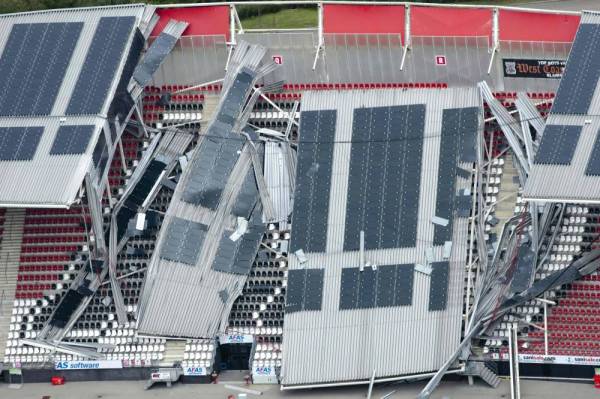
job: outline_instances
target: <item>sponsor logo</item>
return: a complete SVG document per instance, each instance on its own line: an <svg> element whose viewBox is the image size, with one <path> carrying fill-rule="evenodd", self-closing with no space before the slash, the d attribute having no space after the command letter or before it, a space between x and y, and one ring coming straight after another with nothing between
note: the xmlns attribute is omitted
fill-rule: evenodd
<svg viewBox="0 0 600 399"><path fill-rule="evenodd" d="M255 367L254 370L254 374L257 375L274 375L274 369L271 367Z"/></svg>
<svg viewBox="0 0 600 399"><path fill-rule="evenodd" d="M567 61L559 60L509 59L504 59L503 61L505 77L520 78L544 78L557 79L561 78Z"/></svg>
<svg viewBox="0 0 600 399"><path fill-rule="evenodd" d="M55 370L66 370L89 369L97 369L122 368L122 364L121 361L107 360L101 360L97 361L63 361L55 363Z"/></svg>
<svg viewBox="0 0 600 399"><path fill-rule="evenodd" d="M207 375L207 371L205 368L201 367L187 367L185 368L184 369L184 375L191 376L198 376Z"/></svg>

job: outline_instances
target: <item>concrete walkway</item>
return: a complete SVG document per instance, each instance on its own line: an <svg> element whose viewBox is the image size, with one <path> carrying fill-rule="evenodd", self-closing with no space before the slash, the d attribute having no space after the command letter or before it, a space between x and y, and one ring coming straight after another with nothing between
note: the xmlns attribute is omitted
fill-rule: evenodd
<svg viewBox="0 0 600 399"><path fill-rule="evenodd" d="M63 386L52 386L48 384L26 384L19 390L10 389L4 384L0 385L0 399L39 399L48 395L50 399L145 399L149 398L206 399L226 399L228 395L239 393L223 385L176 384L170 389L163 386L157 386L147 391L143 390L144 382L87 382L67 383ZM562 399L567 398L588 399L600 397L600 390L594 388L592 383L575 383L540 381L522 381L522 399ZM280 392L279 386L265 386L255 385L248 388L264 392L260 396L248 394L248 399L258 398L271 399L280 398L303 399L330 398L345 399L366 398L366 387L338 388ZM497 389L490 388L478 381L472 386L468 386L466 382L450 381L441 384L437 391L432 395L432 399L491 399L510 398L509 385L505 380ZM393 399L414 399L424 384L418 383L382 386L375 389L372 398L379 399L386 394L397 391L388 398Z"/></svg>

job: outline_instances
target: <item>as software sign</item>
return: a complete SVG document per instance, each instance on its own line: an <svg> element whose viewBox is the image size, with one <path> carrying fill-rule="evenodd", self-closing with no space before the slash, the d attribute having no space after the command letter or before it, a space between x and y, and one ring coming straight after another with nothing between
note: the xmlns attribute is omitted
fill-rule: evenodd
<svg viewBox="0 0 600 399"><path fill-rule="evenodd" d="M119 360L99 360L95 361L65 361L55 362L55 370L71 370L94 369L119 369L123 368L122 362Z"/></svg>

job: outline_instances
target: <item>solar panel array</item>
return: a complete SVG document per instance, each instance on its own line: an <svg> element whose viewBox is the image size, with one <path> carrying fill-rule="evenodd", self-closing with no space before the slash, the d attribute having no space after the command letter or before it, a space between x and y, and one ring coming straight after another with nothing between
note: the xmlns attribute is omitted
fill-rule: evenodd
<svg viewBox="0 0 600 399"><path fill-rule="evenodd" d="M294 208L293 213L293 233L291 241L291 251L301 249L305 252L324 252L326 243L329 202L329 191L332 168L334 140L337 114L335 110L320 110L302 112L301 125L302 134L299 140Z"/></svg>
<svg viewBox="0 0 600 399"><path fill-rule="evenodd" d="M225 229L223 233L213 262L211 268L216 271L243 275L247 275L256 256L261 239L266 229L262 221L262 207L258 206L253 212L246 231L241 237L234 241L230 238L234 231Z"/></svg>
<svg viewBox="0 0 600 399"><path fill-rule="evenodd" d="M122 58L132 30L136 21L135 17L102 17L99 21L85 60L72 93L66 112L67 115L77 115L100 114Z"/></svg>
<svg viewBox="0 0 600 399"><path fill-rule="evenodd" d="M60 126L58 130L49 154L56 155L77 154L81 154L85 153L91 138L95 130L95 125L68 125L64 126Z"/></svg>
<svg viewBox="0 0 600 399"><path fill-rule="evenodd" d="M208 226L177 217L174 217L168 225L164 243L161 249L161 258L190 265L195 265L208 229Z"/></svg>
<svg viewBox="0 0 600 399"><path fill-rule="evenodd" d="M600 70L598 66L600 62L600 14L592 12L583 12L578 30L550 113L547 119L545 128L541 136L541 141L523 191L524 198L540 201L576 202L581 203L597 202L600 198L600 139L599 135L600 129Z"/></svg>
<svg viewBox="0 0 600 399"><path fill-rule="evenodd" d="M431 281L429 293L429 303L428 307L429 311L436 311L445 310L447 305L449 276L449 261L444 261L442 262L433 262L431 265L432 269L431 276Z"/></svg>
<svg viewBox="0 0 600 399"><path fill-rule="evenodd" d="M412 302L413 290L414 264L404 264L402 265L395 265L379 266L374 270L369 267L364 268L361 272L359 268L343 268L341 276L341 284L339 310L363 309L367 308L401 306L410 306Z"/></svg>
<svg viewBox="0 0 600 399"><path fill-rule="evenodd" d="M597 132L595 141L586 168L585 174L589 176L600 176L600 132Z"/></svg>
<svg viewBox="0 0 600 399"><path fill-rule="evenodd" d="M344 251L359 250L360 231L364 231L365 241L365 249L411 247L415 246L418 214L425 114L425 105L420 104L403 106L368 108L358 108L354 110L349 179L345 225Z"/></svg>
<svg viewBox="0 0 600 399"><path fill-rule="evenodd" d="M565 165L570 165L582 130L582 126L556 125L546 125L542 141L536 155L534 162L538 164Z"/></svg>
<svg viewBox="0 0 600 399"><path fill-rule="evenodd" d="M453 224L454 212L457 205L456 200L456 182L457 170L461 161L473 161L470 155L474 153L475 137L477 130L479 109L474 107L454 109L444 109L442 117L441 140L437 184L435 216L448 220L448 224L444 226L436 224L434 228L433 245L443 245L447 241L451 241L453 230Z"/></svg>
<svg viewBox="0 0 600 399"><path fill-rule="evenodd" d="M285 309L286 313L291 313L301 311L316 311L321 310L322 298L322 293L324 281L324 270L320 269L304 269L302 270L290 270L288 273L288 286L286 294L286 305Z"/></svg>
<svg viewBox="0 0 600 399"><path fill-rule="evenodd" d="M600 69L597 67L600 63L600 47L596 45L600 40L600 25L596 24L581 23L572 46L567 65L563 74L557 94L556 98L553 104L552 112L559 114L578 114L583 115L587 114L600 76Z"/></svg>
<svg viewBox="0 0 600 399"><path fill-rule="evenodd" d="M83 26L82 21L72 23L39 23L17 24L13 25L0 60L0 116L41 116L50 114L60 88Z"/></svg>
<svg viewBox="0 0 600 399"><path fill-rule="evenodd" d="M0 161L22 161L31 160L35 154L45 127L37 126L35 127L4 127L0 128Z"/></svg>

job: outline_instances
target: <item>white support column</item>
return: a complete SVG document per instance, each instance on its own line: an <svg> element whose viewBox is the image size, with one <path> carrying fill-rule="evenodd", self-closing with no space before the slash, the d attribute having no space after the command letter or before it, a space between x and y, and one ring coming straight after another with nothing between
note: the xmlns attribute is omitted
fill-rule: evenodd
<svg viewBox="0 0 600 399"><path fill-rule="evenodd" d="M477 208L476 205L476 200L477 196L473 194L472 203L472 210L470 228L471 229L470 233L469 248L467 264L468 265L467 276L467 286L465 312L465 330L469 324L470 303L471 289L474 285L472 281L473 277L472 273L473 263L473 251L475 236L475 224ZM475 180L474 185L475 189L478 185L479 169L479 164L477 162L475 172ZM472 379L470 377L469 382L471 383Z"/></svg>
<svg viewBox="0 0 600 399"><path fill-rule="evenodd" d="M548 355L548 326L547 319L548 305L544 300L543 304L544 320L544 343L545 355Z"/></svg>
<svg viewBox="0 0 600 399"><path fill-rule="evenodd" d="M317 5L318 9L318 41L317 45L316 52L312 68L313 72L316 68L317 64L320 54L323 49L324 45L323 22L323 5L320 1Z"/></svg>
<svg viewBox="0 0 600 399"><path fill-rule="evenodd" d="M224 70L227 71L230 60L234 49L236 44L236 31L235 27L236 21L236 15L235 4L229 4L230 9L229 18L230 37L227 43L228 47L228 53Z"/></svg>
<svg viewBox="0 0 600 399"><path fill-rule="evenodd" d="M518 352L517 331L516 327L509 330L509 354L510 376L511 395L511 399L520 399L520 378L519 369Z"/></svg>
<svg viewBox="0 0 600 399"><path fill-rule="evenodd" d="M488 67L487 74L489 75L493 66L494 59L495 55L499 50L499 11L498 7L493 9L492 30L492 51Z"/></svg>
<svg viewBox="0 0 600 399"><path fill-rule="evenodd" d="M521 399L521 376L519 373L519 346L517 340L518 339L517 332L517 327L511 329L511 334L513 335L513 339L514 353L513 353L515 364L514 376L515 378L514 382L515 386L515 395L516 393L515 399Z"/></svg>
<svg viewBox="0 0 600 399"><path fill-rule="evenodd" d="M405 4L405 19L404 40L403 53L400 68L400 70L403 70L407 54L410 49L411 39L411 22L410 24L411 16L411 9L409 4Z"/></svg>
<svg viewBox="0 0 600 399"><path fill-rule="evenodd" d="M122 140L122 136L121 136L118 141L118 145L121 161L122 168L126 175L128 175L128 170L123 147Z"/></svg>

